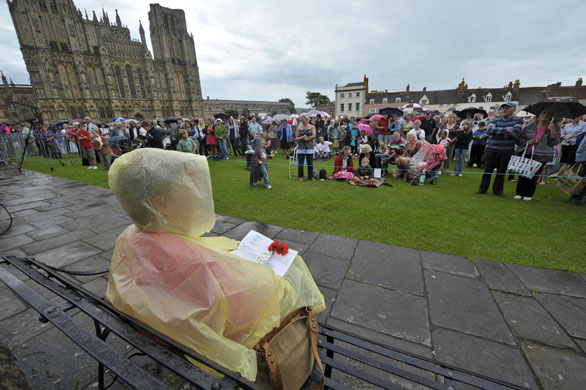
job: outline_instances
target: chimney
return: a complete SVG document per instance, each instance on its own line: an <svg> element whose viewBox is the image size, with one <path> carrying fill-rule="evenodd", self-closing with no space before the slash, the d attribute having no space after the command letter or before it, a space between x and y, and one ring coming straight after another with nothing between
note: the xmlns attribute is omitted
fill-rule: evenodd
<svg viewBox="0 0 586 390"><path fill-rule="evenodd" d="M424 87L423 90L424 95L425 94L427 90L427 87Z"/></svg>
<svg viewBox="0 0 586 390"><path fill-rule="evenodd" d="M409 97L410 89L410 84L408 84L406 88L406 92L405 93L407 98Z"/></svg>
<svg viewBox="0 0 586 390"><path fill-rule="evenodd" d="M365 73L363 79L363 80L365 87L365 92L368 93L369 93L369 86L368 84L369 80Z"/></svg>
<svg viewBox="0 0 586 390"><path fill-rule="evenodd" d="M581 77L576 81L576 82L575 86L578 87L582 87L582 83L583 81Z"/></svg>
<svg viewBox="0 0 586 390"><path fill-rule="evenodd" d="M510 81L508 85L508 87L510 90L513 86L513 83Z"/></svg>
<svg viewBox="0 0 586 390"><path fill-rule="evenodd" d="M463 80L459 83L458 88L458 94L463 94L465 89L465 84L466 84L464 80L464 78L461 79Z"/></svg>
<svg viewBox="0 0 586 390"><path fill-rule="evenodd" d="M513 85L513 87L515 90L519 90L520 82L521 81L517 79L517 81L516 79Z"/></svg>

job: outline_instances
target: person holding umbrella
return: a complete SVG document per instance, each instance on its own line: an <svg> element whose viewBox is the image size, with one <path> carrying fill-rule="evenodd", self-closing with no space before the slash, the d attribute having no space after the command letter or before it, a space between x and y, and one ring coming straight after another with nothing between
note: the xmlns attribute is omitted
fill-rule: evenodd
<svg viewBox="0 0 586 390"><path fill-rule="evenodd" d="M537 182L546 163L551 162L554 156L554 148L560 141L560 130L558 125L552 119L552 115L550 111L546 110L539 114L538 120L524 127L517 141L519 146L518 151L523 151L527 146L527 155L531 155L533 160L541 162L543 164L531 179L519 175L517 185L515 199L529 201L531 200L536 190Z"/></svg>
<svg viewBox="0 0 586 390"><path fill-rule="evenodd" d="M523 125L522 119L514 116L516 104L511 102L507 102L502 104L499 109L500 116L490 121L487 132L488 136L485 151L485 166L484 171L479 188L476 194L486 194L490 186L492 175L495 168L497 169L497 174L493 184L493 192L496 196L505 197L504 190L504 180L509 161L514 151L516 140L521 132Z"/></svg>
<svg viewBox="0 0 586 390"><path fill-rule="evenodd" d="M377 122L376 128L378 132L378 141L383 141L386 145L389 141L389 131L388 124L389 116L388 112L384 112L383 114L383 118L379 118Z"/></svg>

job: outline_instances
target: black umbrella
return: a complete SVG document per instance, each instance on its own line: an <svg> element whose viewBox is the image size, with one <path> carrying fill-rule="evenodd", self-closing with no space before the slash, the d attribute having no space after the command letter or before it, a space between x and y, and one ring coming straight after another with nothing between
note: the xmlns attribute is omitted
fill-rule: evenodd
<svg viewBox="0 0 586 390"><path fill-rule="evenodd" d="M162 120L165 122L172 123L176 123L178 119L181 119L181 117L169 117Z"/></svg>
<svg viewBox="0 0 586 390"><path fill-rule="evenodd" d="M553 98L547 98L539 102L533 104L525 108L525 111L529 112L537 116L542 112L547 110L549 112L555 117L560 118L568 118L573 119L582 115L586 114L586 106L580 103L577 98L571 97L555 97Z"/></svg>
<svg viewBox="0 0 586 390"><path fill-rule="evenodd" d="M401 116L403 115L403 111L400 109L396 107L386 107L384 108L379 110L379 114L383 114L387 113L389 116L396 115Z"/></svg>
<svg viewBox="0 0 586 390"><path fill-rule="evenodd" d="M364 118L367 119L371 119L369 118L373 116L378 114L375 113L371 113L367 114Z"/></svg>
<svg viewBox="0 0 586 390"><path fill-rule="evenodd" d="M224 121L228 120L229 118L229 116L227 114L223 113L216 113L218 114L214 114L214 118L217 119L219 118L223 120Z"/></svg>
<svg viewBox="0 0 586 390"><path fill-rule="evenodd" d="M472 116L479 113L483 114L486 118L487 114L487 113L484 109L471 107L459 111L458 116L461 118L466 119L468 114Z"/></svg>

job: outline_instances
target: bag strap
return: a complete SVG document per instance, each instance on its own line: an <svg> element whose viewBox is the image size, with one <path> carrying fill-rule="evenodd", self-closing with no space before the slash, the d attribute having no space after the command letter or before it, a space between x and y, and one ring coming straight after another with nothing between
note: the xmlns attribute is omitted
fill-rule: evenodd
<svg viewBox="0 0 586 390"><path fill-rule="evenodd" d="M325 379L325 371L317 349L319 334L319 327L316 315L312 307L302 307L288 314L282 322L280 328L275 328L253 347L257 351L261 350L268 365L269 373L269 377L271 384L275 390L283 390L282 378L277 357L270 344L270 340L283 328L290 323L306 315L307 315L307 324L309 331L312 352L322 374L322 378L320 384L313 390L323 390Z"/></svg>
<svg viewBox="0 0 586 390"><path fill-rule="evenodd" d="M311 306L307 307L308 319L308 324L311 342L312 352L313 350L314 357L320 369L322 374L322 378L320 384L313 390L323 390L324 386L325 377L325 373L324 368L319 355L317 347L319 335L319 328L317 319L316 315Z"/></svg>

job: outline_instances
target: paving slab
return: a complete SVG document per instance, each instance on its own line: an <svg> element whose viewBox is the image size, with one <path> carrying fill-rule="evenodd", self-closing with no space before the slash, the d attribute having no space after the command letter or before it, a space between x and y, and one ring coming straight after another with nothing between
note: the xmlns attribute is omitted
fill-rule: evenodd
<svg viewBox="0 0 586 390"><path fill-rule="evenodd" d="M213 228L211 232L221 235L228 231L232 229L237 226L234 224L223 222L217 222L216 220L216 223Z"/></svg>
<svg viewBox="0 0 586 390"><path fill-rule="evenodd" d="M55 248L43 252L37 253L34 257L38 260L51 266L61 268L100 253L101 251L93 246L79 241L76 241L71 243Z"/></svg>
<svg viewBox="0 0 586 390"><path fill-rule="evenodd" d="M503 264L498 262L485 260L475 260L475 264L481 275L490 289L508 292L514 294L527 296L531 296L531 294L527 289L507 267Z"/></svg>
<svg viewBox="0 0 586 390"><path fill-rule="evenodd" d="M18 313L24 312L27 308L21 301L12 291L7 288L4 288L0 294L0 321L4 320ZM1 287L6 287L4 283L0 282Z"/></svg>
<svg viewBox="0 0 586 390"><path fill-rule="evenodd" d="M424 287L419 254L417 250L368 241L360 241L356 250L347 278L392 289L416 294L423 295L424 291Z"/></svg>
<svg viewBox="0 0 586 390"><path fill-rule="evenodd" d="M455 330L508 344L515 345L515 342L486 285L480 281L465 277L457 276L435 271L425 270L425 278L430 308L430 317L433 324L450 329Z"/></svg>
<svg viewBox="0 0 586 390"><path fill-rule="evenodd" d="M584 353L586 353L586 341L585 339L581 339L575 338L572 340L581 348Z"/></svg>
<svg viewBox="0 0 586 390"><path fill-rule="evenodd" d="M30 390L31 388L25 376L19 368L17 360L12 353L7 347L0 343L0 365L0 384L3 390Z"/></svg>
<svg viewBox="0 0 586 390"><path fill-rule="evenodd" d="M20 234L10 237L0 238L0 247L4 253L6 251L17 248L20 248L27 244L34 242L34 240L25 234Z"/></svg>
<svg viewBox="0 0 586 390"><path fill-rule="evenodd" d="M54 236L65 233L68 231L56 225L43 229L36 229L27 233L27 235L37 241L43 240L48 238Z"/></svg>
<svg viewBox="0 0 586 390"><path fill-rule="evenodd" d="M340 290L330 316L354 324L358 324L366 328L413 342L429 346L431 345L430 330L427 318L427 305L424 298L397 292L379 287L349 280L345 280Z"/></svg>
<svg viewBox="0 0 586 390"><path fill-rule="evenodd" d="M83 229L69 232L48 238L23 246L23 250L30 255L32 255L52 249L73 242L94 236L96 234L88 230Z"/></svg>
<svg viewBox="0 0 586 390"><path fill-rule="evenodd" d="M28 209L11 213L12 217L16 219L26 219L26 217L28 217L32 215L35 215L39 213L39 211L33 208L32 209Z"/></svg>
<svg viewBox="0 0 586 390"><path fill-rule="evenodd" d="M318 237L319 233L311 232L295 229L290 228L286 228L278 234L276 238L282 240L289 241L293 241L305 244L311 245L315 240Z"/></svg>
<svg viewBox="0 0 586 390"><path fill-rule="evenodd" d="M38 220L36 217L40 214L36 214L35 219L27 219L27 222L32 225L39 229L41 229L52 226L57 225L71 221L72 219L64 215L45 217L40 216Z"/></svg>
<svg viewBox="0 0 586 390"><path fill-rule="evenodd" d="M424 251L420 251L421 260L422 266L426 269L430 269L449 273L460 276L464 276L473 278L477 278L479 274L474 264L464 257L434 252Z"/></svg>
<svg viewBox="0 0 586 390"><path fill-rule="evenodd" d="M240 224L233 229L225 233L224 236L237 240L240 240L246 236L250 230L254 230L270 238L274 238L283 228L278 226L261 223L257 222L249 221ZM230 223L231 219L230 219L225 222Z"/></svg>
<svg viewBox="0 0 586 390"><path fill-rule="evenodd" d="M100 255L97 256L93 256L84 260L75 263L65 267L66 270L71 271L95 271L110 270L110 261L106 259ZM98 274L94 275L67 275L70 277L76 279L80 283L86 283L100 277L105 274Z"/></svg>
<svg viewBox="0 0 586 390"><path fill-rule="evenodd" d="M98 296L102 299L105 299L107 284L107 278L105 277L100 277L98 278L93 280L82 285L83 288L88 290L92 292Z"/></svg>
<svg viewBox="0 0 586 390"><path fill-rule="evenodd" d="M586 339L586 299L552 294L536 294L537 299L571 336Z"/></svg>
<svg viewBox="0 0 586 390"><path fill-rule="evenodd" d="M70 212L65 208L58 208L47 211L39 212L29 215L25 216L27 217L19 216L28 221L33 221L44 222L50 220L51 217L57 217Z"/></svg>
<svg viewBox="0 0 586 390"><path fill-rule="evenodd" d="M559 390L571 390L584 389L586 385L586 357L570 351L532 343L527 343L522 345L522 349L539 380L544 390L554 389Z"/></svg>
<svg viewBox="0 0 586 390"><path fill-rule="evenodd" d="M438 361L449 364L508 382L530 389L537 389L532 372L519 351L515 348L502 344L447 329L437 328L432 333L435 355Z"/></svg>
<svg viewBox="0 0 586 390"><path fill-rule="evenodd" d="M303 258L311 273L317 285L328 287L332 289L338 290L341 286L348 269L349 262L310 252L303 254Z"/></svg>
<svg viewBox="0 0 586 390"><path fill-rule="evenodd" d="M42 201L35 201L37 202L22 203L17 205L7 206L6 206L10 213L16 213L16 212L25 210L29 209L33 209L37 207L43 206L50 205L49 203Z"/></svg>
<svg viewBox="0 0 586 390"><path fill-rule="evenodd" d="M116 228L125 228L133 224L126 219L118 217L119 218L114 218L106 222L94 225L90 227L90 230L97 233L103 233Z"/></svg>
<svg viewBox="0 0 586 390"><path fill-rule="evenodd" d="M553 270L524 266L513 264L507 264L507 266L527 287L538 291L562 294L586 298L586 284L583 278L578 274L571 273L566 271Z"/></svg>
<svg viewBox="0 0 586 390"><path fill-rule="evenodd" d="M49 203L48 205L39 207L35 207L35 209L42 212L47 211L49 211L56 208L63 208L68 206L72 203L59 200L61 201L54 203Z"/></svg>
<svg viewBox="0 0 586 390"><path fill-rule="evenodd" d="M62 227L68 230L72 231L81 229L90 228L100 225L105 224L107 225L110 221L114 220L125 219L118 213L111 212L107 212L102 214L94 216L90 219L85 218L79 219L70 219L58 224ZM131 225L130 221L128 224Z"/></svg>
<svg viewBox="0 0 586 390"><path fill-rule="evenodd" d="M93 359L86 354L62 333L54 327L18 347L14 348L13 352L17 358L21 369L28 379L33 389L38 390L71 390L81 388L95 377L97 365Z"/></svg>
<svg viewBox="0 0 586 390"><path fill-rule="evenodd" d="M219 214L216 213L215 215L216 217L216 223L219 223L224 222L231 217L227 216L226 216Z"/></svg>
<svg viewBox="0 0 586 390"><path fill-rule="evenodd" d="M54 196L55 195L49 193L42 195L26 196L25 194L19 193L17 198L5 201L2 203L10 210L12 210L12 207L18 205L45 201L45 200Z"/></svg>
<svg viewBox="0 0 586 390"><path fill-rule="evenodd" d="M525 297L495 292L493 294L498 305L503 313L505 319L511 328L516 334L524 339L538 341L542 343L561 347L577 349L576 345L569 337L564 330L534 298Z"/></svg>
<svg viewBox="0 0 586 390"><path fill-rule="evenodd" d="M123 226L119 226L113 229L94 235L89 235L82 240L104 251L108 250L113 249L120 234L128 227L125 223Z"/></svg>
<svg viewBox="0 0 586 390"><path fill-rule="evenodd" d="M356 239L339 236L323 234L320 234L318 237L308 250L308 252L316 253L336 258L347 260L351 259L354 253L354 249L358 243Z"/></svg>
<svg viewBox="0 0 586 390"><path fill-rule="evenodd" d="M247 222L247 220L235 217L230 217L223 222L226 222L231 223L237 225L239 225L245 222Z"/></svg>
<svg viewBox="0 0 586 390"><path fill-rule="evenodd" d="M321 323L326 323L336 299L337 290L330 289L319 285L319 291L323 294L326 307L325 310L317 314L318 322Z"/></svg>
<svg viewBox="0 0 586 390"><path fill-rule="evenodd" d="M120 216L124 215L124 212L120 206L104 205L98 207L94 207L77 211L71 212L67 212L67 215L72 218L77 219L83 218L85 219L88 217L93 218L93 216L102 214L103 213L116 213Z"/></svg>
<svg viewBox="0 0 586 390"><path fill-rule="evenodd" d="M18 314L0 322L0 339L10 350L26 342L40 334L52 328L52 325L48 323L43 323L39 321L39 313L35 310L30 308Z"/></svg>

